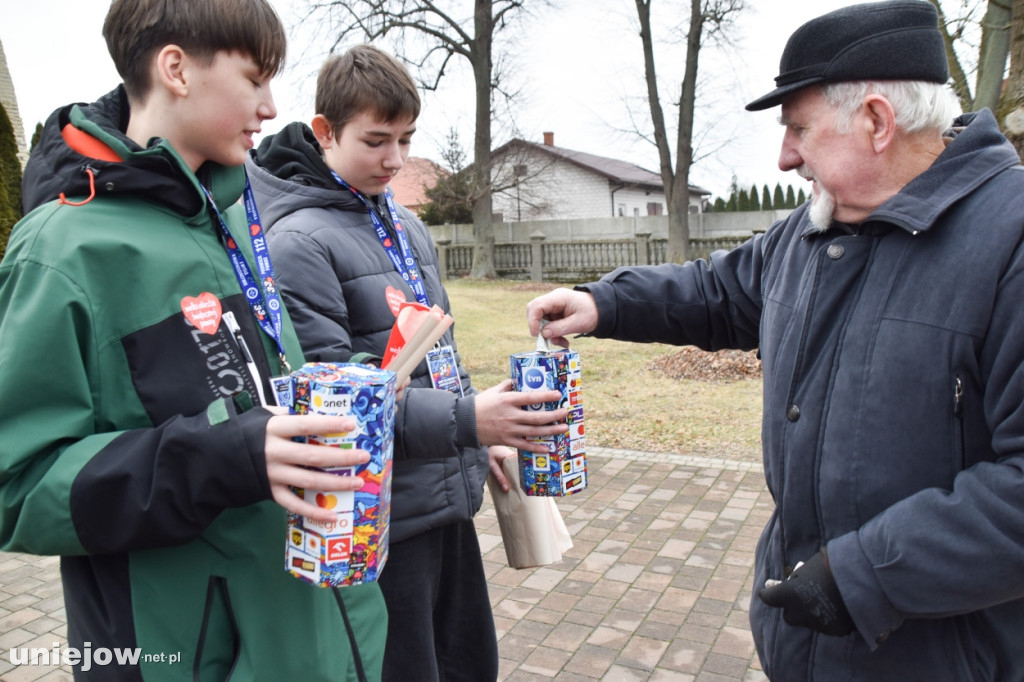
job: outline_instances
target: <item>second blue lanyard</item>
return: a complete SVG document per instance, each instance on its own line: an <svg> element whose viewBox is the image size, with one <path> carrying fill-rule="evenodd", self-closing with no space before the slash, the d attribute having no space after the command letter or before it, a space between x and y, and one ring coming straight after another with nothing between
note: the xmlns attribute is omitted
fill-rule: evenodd
<svg viewBox="0 0 1024 682"><path fill-rule="evenodd" d="M361 192L344 181L336 172L332 171L332 175L339 184L353 193L364 205L367 209L381 244L397 271L412 290L418 302L429 307L431 304L421 277L416 260L403 229L389 188L385 188L383 195L395 229L395 239L393 241L371 201Z"/></svg>

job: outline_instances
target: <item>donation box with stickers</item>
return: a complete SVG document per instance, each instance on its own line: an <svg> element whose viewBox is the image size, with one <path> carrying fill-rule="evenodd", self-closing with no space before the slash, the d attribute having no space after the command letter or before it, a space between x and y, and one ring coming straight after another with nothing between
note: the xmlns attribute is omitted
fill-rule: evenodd
<svg viewBox="0 0 1024 682"><path fill-rule="evenodd" d="M358 364L311 363L291 373L292 389L291 411L296 414L320 414L348 416L357 423L354 431L326 436L307 436L307 442L346 449L361 449L369 453L370 461L359 466L328 469L339 476L360 476L365 483L356 491L296 489L296 493L307 502L336 512L336 520L326 523L292 513L288 514L286 570L296 577L323 587L343 586L376 581L387 560L397 376L392 372Z"/></svg>
<svg viewBox="0 0 1024 682"><path fill-rule="evenodd" d="M560 401L527 405L522 409L553 411L563 407L569 410L565 423L565 433L530 440L547 444L547 453L536 453L523 450L518 451L520 482L525 494L539 496L564 496L576 493L586 488L587 480L580 360L578 352L568 349L551 350L545 349L510 356L512 388L517 391L541 391L556 390L561 393Z"/></svg>

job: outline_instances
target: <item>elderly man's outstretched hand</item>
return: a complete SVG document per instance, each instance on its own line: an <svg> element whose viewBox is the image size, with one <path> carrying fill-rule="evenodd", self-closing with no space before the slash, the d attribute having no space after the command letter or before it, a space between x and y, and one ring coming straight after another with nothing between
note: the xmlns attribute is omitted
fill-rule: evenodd
<svg viewBox="0 0 1024 682"><path fill-rule="evenodd" d="M551 342L566 347L570 346L566 335L591 332L596 328L598 320L598 311L593 297L590 293L563 288L559 288L532 300L527 306L527 315L530 333L534 337L540 333ZM541 333L541 320L547 321Z"/></svg>

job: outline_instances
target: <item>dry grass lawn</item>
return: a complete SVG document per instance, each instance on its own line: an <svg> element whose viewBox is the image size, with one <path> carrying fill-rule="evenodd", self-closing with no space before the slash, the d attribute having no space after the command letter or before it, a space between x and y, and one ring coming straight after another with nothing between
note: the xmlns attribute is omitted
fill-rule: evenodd
<svg viewBox="0 0 1024 682"><path fill-rule="evenodd" d="M580 355L583 372L583 391L588 443L594 446L687 454L760 463L761 378L750 378L733 381L700 381L670 378L666 373L648 368L654 361L679 351L676 347L657 344L636 344L582 337L572 343ZM557 286L505 281L484 281L463 279L446 282L451 301L457 339L462 359L479 390L509 378L509 355L535 349L535 341L528 332L524 307L534 297Z"/></svg>

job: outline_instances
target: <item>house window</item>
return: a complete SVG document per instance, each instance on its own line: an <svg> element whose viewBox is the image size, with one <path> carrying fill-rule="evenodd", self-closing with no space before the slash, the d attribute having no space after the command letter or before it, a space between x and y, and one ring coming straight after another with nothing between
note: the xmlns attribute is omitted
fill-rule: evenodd
<svg viewBox="0 0 1024 682"><path fill-rule="evenodd" d="M515 177L523 177L527 175L528 169L526 164L516 164L513 168L513 173Z"/></svg>
<svg viewBox="0 0 1024 682"><path fill-rule="evenodd" d="M647 215L652 216L663 215L663 205L659 202L647 202Z"/></svg>
<svg viewBox="0 0 1024 682"><path fill-rule="evenodd" d="M618 207L617 211L617 215L620 217L624 217L626 208L625 204L619 204Z"/></svg>

